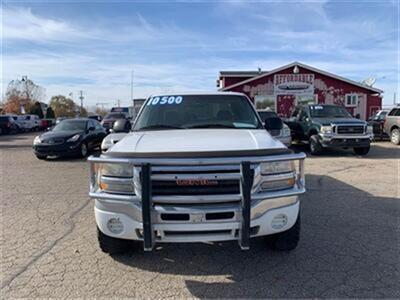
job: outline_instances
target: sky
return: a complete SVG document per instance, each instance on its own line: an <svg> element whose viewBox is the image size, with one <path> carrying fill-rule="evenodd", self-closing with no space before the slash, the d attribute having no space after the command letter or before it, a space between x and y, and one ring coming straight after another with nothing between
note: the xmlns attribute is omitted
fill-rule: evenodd
<svg viewBox="0 0 400 300"><path fill-rule="evenodd" d="M25 75L46 89L46 102L54 95L72 93L74 100L78 102L78 91L83 90L86 106L92 106L103 102L106 107L114 106L119 99L122 106L130 104L132 69L133 73L133 98L140 98L159 93L204 90L215 90L219 70L270 70L297 61L358 81L371 77L376 77L375 87L384 90L384 104L392 104L394 91L399 96L399 1L343 1L211 1L174 2L170 1L15 1L2 1L1 12L2 55L1 64L2 75L1 82L3 96L9 82Z"/></svg>

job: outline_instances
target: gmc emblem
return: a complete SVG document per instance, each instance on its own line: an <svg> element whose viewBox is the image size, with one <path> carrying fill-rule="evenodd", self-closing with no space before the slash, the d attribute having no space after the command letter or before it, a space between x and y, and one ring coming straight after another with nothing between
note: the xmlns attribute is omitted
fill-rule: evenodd
<svg viewBox="0 0 400 300"><path fill-rule="evenodd" d="M185 180L183 179L181 180L176 180L176 184L179 186L213 186L218 185L218 181L214 180L200 179L189 179Z"/></svg>

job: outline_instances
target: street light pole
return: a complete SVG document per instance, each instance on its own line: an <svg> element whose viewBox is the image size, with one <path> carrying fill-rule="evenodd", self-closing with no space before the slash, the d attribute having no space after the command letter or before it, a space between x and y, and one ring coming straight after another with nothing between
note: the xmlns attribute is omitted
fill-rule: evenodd
<svg viewBox="0 0 400 300"><path fill-rule="evenodd" d="M81 102L80 105L80 114L82 117L83 109L83 98L84 100L83 91L81 90L78 92L80 93L80 97L79 98Z"/></svg>

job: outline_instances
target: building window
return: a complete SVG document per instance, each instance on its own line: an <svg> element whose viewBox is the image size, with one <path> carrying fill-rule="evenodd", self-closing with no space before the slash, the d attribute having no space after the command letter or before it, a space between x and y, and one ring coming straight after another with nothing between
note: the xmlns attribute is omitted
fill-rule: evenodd
<svg viewBox="0 0 400 300"><path fill-rule="evenodd" d="M256 109L271 109L272 111L276 111L276 96L272 95L256 95L255 98L255 103Z"/></svg>
<svg viewBox="0 0 400 300"><path fill-rule="evenodd" d="M358 94L346 94L345 99L346 99L345 104L346 107L356 107L358 106L358 102L359 98Z"/></svg>

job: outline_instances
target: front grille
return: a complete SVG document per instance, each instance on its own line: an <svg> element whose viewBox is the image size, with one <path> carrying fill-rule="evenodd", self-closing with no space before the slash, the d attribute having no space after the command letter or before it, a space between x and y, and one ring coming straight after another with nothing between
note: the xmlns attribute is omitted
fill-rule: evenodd
<svg viewBox="0 0 400 300"><path fill-rule="evenodd" d="M57 138L59 139L53 139L45 140L41 143L46 144L52 145L65 143L64 142L64 139Z"/></svg>
<svg viewBox="0 0 400 300"><path fill-rule="evenodd" d="M239 179L240 171L238 166L231 167L227 166L223 169L224 166L208 166L186 167L172 167L174 166L164 167L155 167L152 172L152 195L157 196L197 196L220 195L236 195L240 194L240 181Z"/></svg>
<svg viewBox="0 0 400 300"><path fill-rule="evenodd" d="M233 194L239 194L240 192L239 180L217 180L215 184L209 184L205 183L201 185L178 185L176 181L152 181L152 194L157 196L158 195L210 195Z"/></svg>
<svg viewBox="0 0 400 300"><path fill-rule="evenodd" d="M336 133L339 134L363 134L365 129L363 125L338 125L336 128Z"/></svg>

